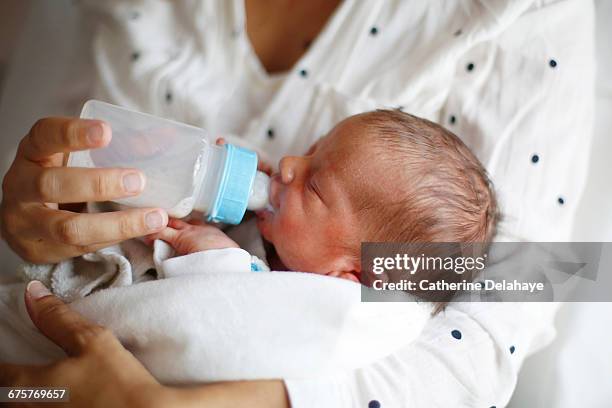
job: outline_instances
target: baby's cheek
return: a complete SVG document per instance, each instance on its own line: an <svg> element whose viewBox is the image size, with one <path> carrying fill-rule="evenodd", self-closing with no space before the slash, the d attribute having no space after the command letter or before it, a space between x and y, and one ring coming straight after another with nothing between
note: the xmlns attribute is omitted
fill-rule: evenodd
<svg viewBox="0 0 612 408"><path fill-rule="evenodd" d="M322 226L320 233L320 241L325 242L332 242L336 241L340 238L345 238L346 234L346 230L338 227L336 223L332 222L325 222Z"/></svg>
<svg viewBox="0 0 612 408"><path fill-rule="evenodd" d="M300 217L290 212L285 212L280 214L280 217L278 217L277 222L278 228L280 233L286 236L290 236L293 238L298 239L302 238L301 234L304 233L304 220Z"/></svg>
<svg viewBox="0 0 612 408"><path fill-rule="evenodd" d="M299 238L294 240L290 238L281 241L280 245L276 246L277 251L283 263L291 270L305 272L314 272L317 270L316 263L312 255L305 246L308 242L303 242Z"/></svg>

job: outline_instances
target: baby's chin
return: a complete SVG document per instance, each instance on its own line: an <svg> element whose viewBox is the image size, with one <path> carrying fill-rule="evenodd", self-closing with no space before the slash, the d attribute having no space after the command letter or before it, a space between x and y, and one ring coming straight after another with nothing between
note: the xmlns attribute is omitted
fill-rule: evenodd
<svg viewBox="0 0 612 408"><path fill-rule="evenodd" d="M273 243L272 237L270 235L272 220L274 214L266 210L256 211L257 222L257 226L263 238L272 243Z"/></svg>

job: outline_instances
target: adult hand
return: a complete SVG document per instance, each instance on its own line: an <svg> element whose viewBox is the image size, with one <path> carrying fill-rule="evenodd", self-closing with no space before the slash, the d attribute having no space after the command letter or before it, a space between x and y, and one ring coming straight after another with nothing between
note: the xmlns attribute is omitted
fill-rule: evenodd
<svg viewBox="0 0 612 408"><path fill-rule="evenodd" d="M66 352L68 358L46 366L26 366L0 363L0 387L52 387L69 389L69 403L60 406L81 407L145 407L149 408L164 407L208 407L223 408L247 406L251 408L289 408L290 404L283 382L279 380L245 381L218 383L200 386L177 388L160 385L134 357L120 343L110 331L85 319L54 296L39 281L31 281L26 291L25 302L29 315L39 330ZM40 407L46 407L50 403L41 403Z"/></svg>
<svg viewBox="0 0 612 408"><path fill-rule="evenodd" d="M155 397L164 389L135 358L125 349L111 332L104 328L89 322L54 296L38 281L32 281L28 286L25 296L26 305L33 323L51 340L65 350L69 358L47 366L40 367L0 364L0 385L11 387L55 387L68 388L70 406L81 407L129 407L152 406ZM49 403L41 403L42 407Z"/></svg>
<svg viewBox="0 0 612 408"><path fill-rule="evenodd" d="M38 121L21 141L15 158L2 183L3 198L0 210L1 234L12 249L25 260L34 263L53 263L112 245L127 239L160 231L166 226L168 217L164 210L149 208L97 214L83 214L60 209L58 204L105 201L139 194L144 187L144 175L136 169L92 169L63 167L64 154L73 151L99 148L107 145L111 139L111 129L103 121L68 118L46 118Z"/></svg>

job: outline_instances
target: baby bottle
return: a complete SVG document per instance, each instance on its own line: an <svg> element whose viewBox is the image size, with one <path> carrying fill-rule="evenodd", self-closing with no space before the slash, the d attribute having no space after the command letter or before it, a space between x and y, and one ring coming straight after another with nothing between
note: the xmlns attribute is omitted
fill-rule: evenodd
<svg viewBox="0 0 612 408"><path fill-rule="evenodd" d="M71 153L67 165L74 167L101 168L139 168L146 175L146 184L142 193L138 196L114 200L118 203L134 207L160 207L166 209L169 215L178 218L186 216L194 209L203 212L209 221L239 224L247 209L258 210L268 207L270 178L257 170L257 156L255 152L230 144L218 146L209 141L203 129L146 114L133 111L100 101L90 100L83 106L81 118L104 120L112 127L112 139L109 145L103 148Z"/></svg>

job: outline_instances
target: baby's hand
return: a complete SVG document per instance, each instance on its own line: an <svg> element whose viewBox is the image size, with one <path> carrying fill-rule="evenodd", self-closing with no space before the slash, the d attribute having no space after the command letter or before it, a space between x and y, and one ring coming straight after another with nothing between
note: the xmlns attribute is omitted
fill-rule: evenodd
<svg viewBox="0 0 612 408"><path fill-rule="evenodd" d="M235 248L239 248L238 244L231 239L218 228L197 221L185 222L178 219L170 219L166 228L160 232L146 237L146 241L150 243L156 239L160 239L170 244L178 255L184 255L206 250L214 249Z"/></svg>

